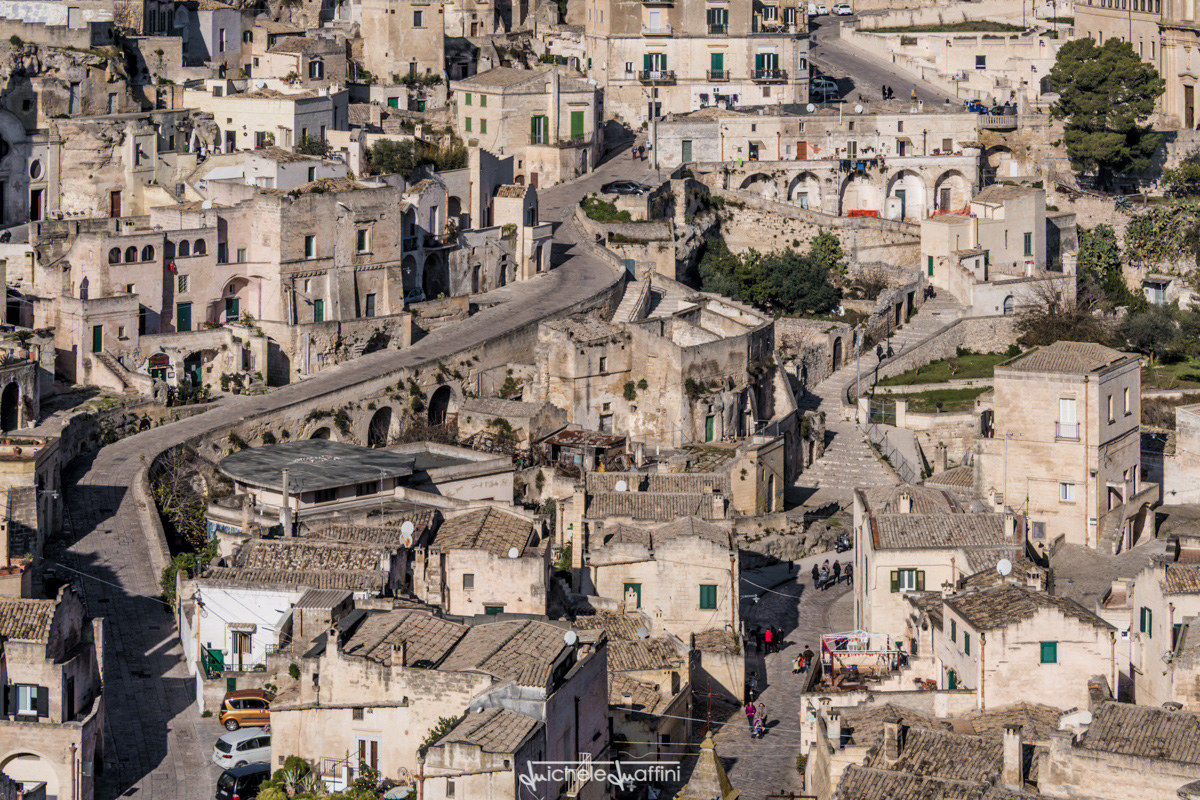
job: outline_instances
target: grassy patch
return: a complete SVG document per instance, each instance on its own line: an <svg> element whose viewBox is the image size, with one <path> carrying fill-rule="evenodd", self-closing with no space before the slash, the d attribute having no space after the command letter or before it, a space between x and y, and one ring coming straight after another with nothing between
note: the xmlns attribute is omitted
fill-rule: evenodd
<svg viewBox="0 0 1200 800"><path fill-rule="evenodd" d="M968 379L991 378L996 365L1011 357L1005 353L993 354L966 354L950 359L943 359L892 377L882 379L876 383L881 386L938 383L951 380Z"/></svg>
<svg viewBox="0 0 1200 800"><path fill-rule="evenodd" d="M967 411L973 409L976 399L983 393L990 390L990 387L970 387L958 389L939 389L910 394L892 394L882 395L887 399L908 401L908 410L915 413L933 413Z"/></svg>
<svg viewBox="0 0 1200 800"><path fill-rule="evenodd" d="M1075 20L1075 16L1056 16L1047 18L1043 21L1053 24L1074 25Z"/></svg>
<svg viewBox="0 0 1200 800"><path fill-rule="evenodd" d="M1142 367L1142 386L1143 390L1164 389L1179 389L1200 388L1200 360L1190 359L1168 364L1162 364L1151 367Z"/></svg>
<svg viewBox="0 0 1200 800"><path fill-rule="evenodd" d="M898 26L867 29L862 30L866 33L944 33L967 32L1012 33L1024 32L1025 27L1008 23L985 20L976 20L950 23L938 23L904 26Z"/></svg>
<svg viewBox="0 0 1200 800"><path fill-rule="evenodd" d="M581 206L584 212L590 219L601 222L631 222L632 218L629 212L625 210L618 210L614 203L606 201L594 196L590 196L581 201Z"/></svg>
<svg viewBox="0 0 1200 800"><path fill-rule="evenodd" d="M1185 393L1179 398L1142 398L1141 405L1141 421L1142 425L1171 429L1175 429L1175 407L1182 406L1200 402L1200 392Z"/></svg>

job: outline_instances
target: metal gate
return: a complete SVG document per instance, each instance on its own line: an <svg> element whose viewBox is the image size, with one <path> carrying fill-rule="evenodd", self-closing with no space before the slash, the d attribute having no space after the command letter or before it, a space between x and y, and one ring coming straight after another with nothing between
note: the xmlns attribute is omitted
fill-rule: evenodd
<svg viewBox="0 0 1200 800"><path fill-rule="evenodd" d="M879 399L872 397L870 401L869 414L869 422L875 424L895 425L896 419L895 400Z"/></svg>

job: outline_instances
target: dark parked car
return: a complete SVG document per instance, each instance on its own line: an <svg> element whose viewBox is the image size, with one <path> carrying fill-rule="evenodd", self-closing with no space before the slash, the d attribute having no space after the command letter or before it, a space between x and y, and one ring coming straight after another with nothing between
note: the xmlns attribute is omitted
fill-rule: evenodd
<svg viewBox="0 0 1200 800"><path fill-rule="evenodd" d="M634 181L628 180L619 180L603 184L600 190L604 193L623 195L639 195L644 194L650 191L649 187Z"/></svg>
<svg viewBox="0 0 1200 800"><path fill-rule="evenodd" d="M269 778L271 773L269 764L264 762L257 762L229 769L223 772L218 779L215 796L216 800L251 800L257 796L261 784Z"/></svg>

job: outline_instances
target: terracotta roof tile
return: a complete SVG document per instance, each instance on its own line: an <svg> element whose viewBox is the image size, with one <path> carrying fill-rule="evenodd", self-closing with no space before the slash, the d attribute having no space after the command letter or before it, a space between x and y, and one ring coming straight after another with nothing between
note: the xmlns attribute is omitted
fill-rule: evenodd
<svg viewBox="0 0 1200 800"><path fill-rule="evenodd" d="M1082 747L1116 754L1200 764L1200 717L1192 713L1108 701L1094 711L1092 722L1080 742Z"/></svg>
<svg viewBox="0 0 1200 800"><path fill-rule="evenodd" d="M609 669L615 671L632 671L669 669L683 667L684 659L678 652L674 643L668 638L648 638L631 640L610 640L608 647L608 657Z"/></svg>
<svg viewBox="0 0 1200 800"><path fill-rule="evenodd" d="M468 631L466 626L437 617L427 612L411 610L398 610L386 612L369 613L359 624L343 644L342 652L348 655L363 657L384 665L393 665L393 647L403 641L406 646L406 659L409 666L435 666Z"/></svg>
<svg viewBox="0 0 1200 800"><path fill-rule="evenodd" d="M0 638L23 641L45 642L48 638L56 604L54 599L13 599L0 599Z"/></svg>
<svg viewBox="0 0 1200 800"><path fill-rule="evenodd" d="M1110 630L1113 626L1071 599L1007 583L990 588L962 593L946 599L945 604L978 630L990 630L1010 625L1030 618L1043 609L1053 609L1067 617L1101 629Z"/></svg>
<svg viewBox="0 0 1200 800"><path fill-rule="evenodd" d="M1009 545L1005 515L988 513L976 514L944 514L891 513L873 515L872 522L875 549L935 549L965 547L995 547Z"/></svg>
<svg viewBox="0 0 1200 800"><path fill-rule="evenodd" d="M479 671L492 675L501 681L511 681L521 686L548 687L552 667L566 646L563 629L543 622L527 620L508 620L471 626L440 666L444 670Z"/></svg>
<svg viewBox="0 0 1200 800"><path fill-rule="evenodd" d="M1028 372L1044 372L1078 374L1096 372L1116 364L1136 357L1099 344L1083 342L1060 341L1050 345L1044 346L1002 364L998 369Z"/></svg>
<svg viewBox="0 0 1200 800"><path fill-rule="evenodd" d="M487 753L508 754L516 752L520 747L543 723L539 720L506 708L489 708L471 712L436 742L434 746L459 742L469 743L479 746Z"/></svg>
<svg viewBox="0 0 1200 800"><path fill-rule="evenodd" d="M514 547L521 555L540 552L536 544L537 538L533 522L522 515L491 507L471 511L445 520L437 532L430 549L436 553L456 549L485 550L499 557L507 557Z"/></svg>

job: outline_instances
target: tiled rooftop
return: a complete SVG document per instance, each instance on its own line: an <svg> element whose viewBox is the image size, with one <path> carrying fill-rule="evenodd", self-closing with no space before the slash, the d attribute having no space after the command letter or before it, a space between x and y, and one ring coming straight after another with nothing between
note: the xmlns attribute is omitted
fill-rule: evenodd
<svg viewBox="0 0 1200 800"><path fill-rule="evenodd" d="M1162 583L1163 593L1168 594L1195 594L1200 593L1200 564L1189 564L1178 563L1167 565Z"/></svg>
<svg viewBox="0 0 1200 800"><path fill-rule="evenodd" d="M875 549L936 549L962 547L997 547L1009 544L1006 535L1006 522L1004 514L949 514L892 513L875 515L872 520L873 542Z"/></svg>
<svg viewBox="0 0 1200 800"><path fill-rule="evenodd" d="M13 640L37 642L47 642L54 613L56 601L52 599L38 599L6 598L0 600L0 637Z"/></svg>
<svg viewBox="0 0 1200 800"><path fill-rule="evenodd" d="M285 586L309 589L340 589L378 594L387 586L387 573L380 571L342 571L320 570L291 571L282 569L248 569L236 567L210 567L201 575L203 579L221 584L263 588Z"/></svg>
<svg viewBox="0 0 1200 800"><path fill-rule="evenodd" d="M406 642L406 659L409 666L435 666L466 633L468 627L434 616L428 612L411 610L369 613L344 643L342 650L346 655L359 656L386 665L392 665L393 646L402 641Z"/></svg>
<svg viewBox="0 0 1200 800"><path fill-rule="evenodd" d="M681 493L620 492L596 492L590 496L585 516L589 518L623 517L649 521L670 521L686 516L712 517L713 501L711 495Z"/></svg>
<svg viewBox="0 0 1200 800"><path fill-rule="evenodd" d="M1097 628L1108 630L1113 629L1111 625L1073 600L1007 583L992 588L962 593L946 599L945 604L978 630L990 630L1010 625L1030 618L1043 609L1053 609L1067 617Z"/></svg>
<svg viewBox="0 0 1200 800"><path fill-rule="evenodd" d="M657 493L689 493L698 494L710 490L724 495L730 493L730 482L728 474L702 473L589 472L586 477L586 487L588 492L614 491L618 482L624 482L627 491L633 492L637 491Z"/></svg>
<svg viewBox="0 0 1200 800"><path fill-rule="evenodd" d="M1156 707L1139 706L1110 701L1104 703L1093 712L1092 722L1081 740L1081 747L1117 754L1175 761L1200 765L1200 716L1182 711L1170 711Z"/></svg>
<svg viewBox="0 0 1200 800"><path fill-rule="evenodd" d="M844 734L850 735L850 740L854 745L866 747L874 746L884 730L883 723L890 719L898 719L904 725L925 728L949 727L948 723L905 707L886 703L878 705L868 705L848 708L842 711L842 727Z"/></svg>
<svg viewBox="0 0 1200 800"><path fill-rule="evenodd" d="M653 529L619 522L604 526L602 541L603 545L620 544L639 544L649 548L676 539L686 537L697 537L725 547L731 547L731 535L728 529L692 516L687 516Z"/></svg>
<svg viewBox="0 0 1200 800"><path fill-rule="evenodd" d="M609 704L613 706L622 706L650 713L654 713L667 704L670 698L665 698L656 685L633 678L623 673L617 672L610 669L608 673L609 697Z"/></svg>
<svg viewBox="0 0 1200 800"><path fill-rule="evenodd" d="M614 639L631 640L637 638L637 632L639 628L647 627L641 618L635 614L626 614L603 610L599 610L592 614L577 617L574 624L579 630L602 630L607 634L610 640Z"/></svg>
<svg viewBox="0 0 1200 800"><path fill-rule="evenodd" d="M901 497L907 495L911 503L910 513L920 515L947 514L962 511L955 501L944 490L922 485L903 484L894 486L878 487L861 490L869 513L876 514L901 513Z"/></svg>
<svg viewBox="0 0 1200 800"><path fill-rule="evenodd" d="M288 470L289 484L293 492L344 486L366 481L376 481L382 476L407 476L413 472L413 456L380 449L361 447L328 440L310 439L244 449L228 456L220 462L219 469L233 480L278 491L282 488L282 472Z"/></svg>
<svg viewBox="0 0 1200 800"><path fill-rule="evenodd" d="M1062 710L1044 705L1022 702L1013 705L981 711L976 711L953 721L954 730L958 732L983 736L1001 737L1005 726L1010 725L1021 725L1022 735L1026 742L1043 742L1049 739L1050 735L1059 729L1059 722L1063 714Z"/></svg>
<svg viewBox="0 0 1200 800"><path fill-rule="evenodd" d="M515 753L542 723L536 719L506 708L489 708L476 711L470 711L467 716L436 742L434 746L461 742L477 745L487 753L508 754Z"/></svg>
<svg viewBox="0 0 1200 800"><path fill-rule="evenodd" d="M1093 343L1060 341L1050 345L1044 346L1002 364L998 369L1026 372L1045 372L1075 374L1082 374L1100 371L1114 364L1136 357L1105 346Z"/></svg>
<svg viewBox="0 0 1200 800"><path fill-rule="evenodd" d="M905 734L899 759L890 765L885 765L882 747L875 750L868 759L867 766L920 775L958 781L985 782L1001 772L1002 756L1002 743L996 739L958 734L942 729L909 727Z"/></svg>
<svg viewBox="0 0 1200 800"><path fill-rule="evenodd" d="M703 652L721 652L733 654L740 652L741 646L739 639L733 632L723 629L710 629L696 633L694 643L697 650Z"/></svg>
<svg viewBox="0 0 1200 800"><path fill-rule="evenodd" d="M492 507L471 511L445 520L435 535L431 550L441 552L457 549L485 550L498 557L508 557L513 548L521 555L537 552L533 544L536 534L532 521L522 515Z"/></svg>
<svg viewBox="0 0 1200 800"><path fill-rule="evenodd" d="M566 646L563 629L540 621L524 620L508 620L472 626L444 660L439 668L447 670L478 671L492 675L500 681L511 681L520 686L545 687L549 684L551 669Z"/></svg>
<svg viewBox="0 0 1200 800"><path fill-rule="evenodd" d="M261 569L291 571L361 571L386 570L392 552L387 547L372 545L359 545L305 538L284 538L280 539L252 539L241 546L234 555L232 566L248 569Z"/></svg>
<svg viewBox="0 0 1200 800"><path fill-rule="evenodd" d="M978 782L962 782L901 772L850 765L845 771L834 795L835 800L1018 800L1039 797L1038 795L1009 791L1000 787Z"/></svg>
<svg viewBox="0 0 1200 800"><path fill-rule="evenodd" d="M610 671L629 671L673 669L682 667L685 661L669 638L648 638L629 640L610 640L608 647L608 663Z"/></svg>

